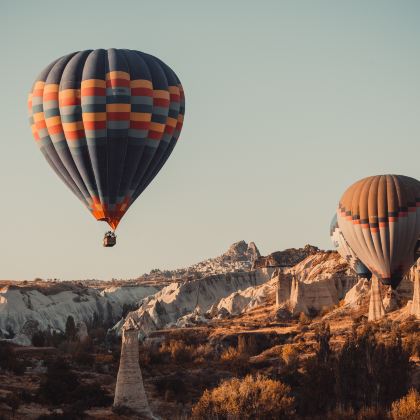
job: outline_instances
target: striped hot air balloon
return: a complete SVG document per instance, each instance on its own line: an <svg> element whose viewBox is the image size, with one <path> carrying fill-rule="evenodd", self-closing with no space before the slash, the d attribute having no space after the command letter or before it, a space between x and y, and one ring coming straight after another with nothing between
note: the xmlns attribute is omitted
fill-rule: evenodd
<svg viewBox="0 0 420 420"><path fill-rule="evenodd" d="M179 137L183 122L185 107L183 89L177 76L168 66L156 57L138 51L123 49L99 49L71 53L56 60L46 67L36 79L28 101L30 121L34 138L45 158L55 172L89 210L97 220L106 221L114 230L127 210L158 173L170 155Z"/></svg>
<svg viewBox="0 0 420 420"><path fill-rule="evenodd" d="M330 236L333 244L342 258L346 260L350 267L355 271L358 276L370 279L372 275L370 271L360 260L348 244L344 237L338 224L337 217L335 213L330 226Z"/></svg>
<svg viewBox="0 0 420 420"><path fill-rule="evenodd" d="M396 288L404 275L415 262L415 254L420 233L420 182L410 177L398 175L380 175L365 178L350 186L341 198L337 212L337 218L339 226L346 241L357 256L382 283Z"/></svg>

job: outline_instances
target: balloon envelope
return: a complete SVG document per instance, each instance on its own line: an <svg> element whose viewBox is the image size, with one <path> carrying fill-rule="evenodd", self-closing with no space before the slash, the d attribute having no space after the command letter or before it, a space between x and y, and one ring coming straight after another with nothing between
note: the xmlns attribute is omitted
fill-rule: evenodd
<svg viewBox="0 0 420 420"><path fill-rule="evenodd" d="M358 275L369 279L371 276L371 272L360 260L348 244L343 235L337 221L337 216L338 215L334 214L330 227L330 236L335 248L336 248L341 257L347 261L349 265L356 273Z"/></svg>
<svg viewBox="0 0 420 420"><path fill-rule="evenodd" d="M412 178L399 175L379 175L365 178L350 186L341 198L337 212L338 223L345 239L355 253L371 272L385 284L395 288L400 282L404 275L414 262L415 249L420 233L420 182Z"/></svg>
<svg viewBox="0 0 420 420"><path fill-rule="evenodd" d="M105 220L114 230L129 207L155 177L170 155L180 134L185 109L183 89L177 75L164 63L155 57L138 51L121 49L99 49L82 51L66 55L54 61L41 72L34 84L28 100L30 122L35 140L48 163L61 179L86 206L97 220Z"/></svg>

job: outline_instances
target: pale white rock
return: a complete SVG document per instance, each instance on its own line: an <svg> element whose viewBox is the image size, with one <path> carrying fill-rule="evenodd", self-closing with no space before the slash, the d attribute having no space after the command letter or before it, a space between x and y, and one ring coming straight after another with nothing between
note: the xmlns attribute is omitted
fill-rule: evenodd
<svg viewBox="0 0 420 420"><path fill-rule="evenodd" d="M382 300L381 291L380 287L379 282L376 276L372 276L371 280L370 297L369 309L368 318L369 321L376 321L382 319L385 315L385 311Z"/></svg>
<svg viewBox="0 0 420 420"><path fill-rule="evenodd" d="M289 308L294 315L301 312L308 313L311 308L318 310L331 307L337 304L356 283L357 279L356 275L352 273L347 264L337 253L331 252L319 252L309 256L295 266L289 269L283 269L280 275L280 281L277 275L277 294L276 299L279 306Z"/></svg>
<svg viewBox="0 0 420 420"><path fill-rule="evenodd" d="M398 293L397 290L393 290L391 286L386 286L386 289L383 298L383 305L386 313L394 311L398 309L399 309L398 297Z"/></svg>
<svg viewBox="0 0 420 420"><path fill-rule="evenodd" d="M247 289L249 287L255 287L269 280L273 271L272 269L257 269L257 270L246 272L235 272L224 274L213 275L189 281L172 283L161 290L154 295L143 299L138 310L129 313L127 317L133 318L138 325L145 316L149 316L153 321L155 328L160 329L176 324L178 320L186 315L199 311L200 314L204 314L222 299L236 292ZM188 317L184 320L192 321L193 318Z"/></svg>
<svg viewBox="0 0 420 420"><path fill-rule="evenodd" d="M414 283L413 298L411 303L410 312L413 315L418 319L420 319L420 276L419 271L417 268L414 279Z"/></svg>
<svg viewBox="0 0 420 420"><path fill-rule="evenodd" d="M10 329L18 335L27 321L33 321L38 323L38 327L40 331L51 330L64 332L68 315L72 315L76 323L83 322L87 324L92 321L95 315L102 315L105 320L111 310L113 317L121 316L124 303L130 305L136 304L146 296L156 293L157 287L147 286L111 287L102 291L91 287L78 287L73 284L55 284L50 287L19 286L7 286L0 289L0 337L5 337Z"/></svg>
<svg viewBox="0 0 420 420"><path fill-rule="evenodd" d="M348 307L353 307L360 306L363 302L364 297L368 295L370 291L370 283L368 279L364 278L360 278L357 282L346 294L344 298L344 304L350 306Z"/></svg>
<svg viewBox="0 0 420 420"><path fill-rule="evenodd" d="M244 290L235 292L225 298L221 299L216 307L216 313L213 308L209 312L215 316L221 315L225 317L226 313L232 315L238 315L249 311L267 302L267 298L273 293L275 286L275 281L270 280L270 281L256 287L250 287Z"/></svg>
<svg viewBox="0 0 420 420"><path fill-rule="evenodd" d="M289 303L289 308L292 314L292 315L296 315L302 312L306 314L309 312L306 303L304 295L304 289L300 283L295 276L292 279L290 296Z"/></svg>
<svg viewBox="0 0 420 420"><path fill-rule="evenodd" d="M286 274L280 269L279 268L276 280L276 305L277 307L286 302L290 299L291 285L291 276Z"/></svg>
<svg viewBox="0 0 420 420"><path fill-rule="evenodd" d="M139 363L138 331L134 328L130 328L127 324L127 329L123 330L122 339L122 344L119 369L116 384L114 402L115 407L121 406L128 407L140 416L140 418L149 419L153 418L147 399L145 391Z"/></svg>

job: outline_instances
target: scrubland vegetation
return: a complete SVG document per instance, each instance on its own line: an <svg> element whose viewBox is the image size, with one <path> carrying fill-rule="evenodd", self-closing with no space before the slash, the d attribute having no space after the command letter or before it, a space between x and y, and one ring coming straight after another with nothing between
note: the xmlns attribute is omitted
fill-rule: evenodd
<svg viewBox="0 0 420 420"><path fill-rule="evenodd" d="M373 324L366 322L364 317L357 318L345 328L332 327L314 313L313 317L301 316L289 322L293 330L271 332L258 329L236 332L208 326L166 331L155 335L140 345L139 358L147 393L152 410L164 419L327 419L405 419L412 420L420 418L420 401L418 377L420 348L418 322L412 319L401 322L385 321ZM0 398L0 419L23 418L29 406L37 409L39 419L130 418L130 412L111 412L112 400L118 366L120 346L118 337L107 335L103 327L96 325L89 326L89 338L80 343L70 318L65 334L36 333L33 337L34 348L24 349L0 342L0 379L2 383Z"/></svg>

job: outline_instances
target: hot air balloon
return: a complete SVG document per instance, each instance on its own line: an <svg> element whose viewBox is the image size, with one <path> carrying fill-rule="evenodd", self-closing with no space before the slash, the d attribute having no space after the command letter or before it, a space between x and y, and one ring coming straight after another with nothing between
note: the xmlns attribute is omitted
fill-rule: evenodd
<svg viewBox="0 0 420 420"><path fill-rule="evenodd" d="M337 218L339 226L346 241L357 256L373 274L372 287L374 287L378 279L385 285L388 285L395 289L414 262L418 239L420 235L420 182L410 177L399 175L380 175L365 178L350 186L341 198L337 211Z"/></svg>
<svg viewBox="0 0 420 420"><path fill-rule="evenodd" d="M337 220L337 216L335 213L330 225L330 236L335 248L336 248L341 257L346 260L349 265L356 273L360 277L370 279L372 275L368 268L363 264L350 247L344 237L338 224Z"/></svg>
<svg viewBox="0 0 420 420"><path fill-rule="evenodd" d="M112 230L105 234L104 246L115 246L115 230L127 210L151 182L163 166L177 143L183 123L185 105L183 88L176 74L164 63L156 57L139 51L123 49L98 49L72 53L55 60L42 71L35 81L28 100L29 116L34 138L45 158L54 171L87 208L97 220L108 222Z"/></svg>

